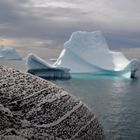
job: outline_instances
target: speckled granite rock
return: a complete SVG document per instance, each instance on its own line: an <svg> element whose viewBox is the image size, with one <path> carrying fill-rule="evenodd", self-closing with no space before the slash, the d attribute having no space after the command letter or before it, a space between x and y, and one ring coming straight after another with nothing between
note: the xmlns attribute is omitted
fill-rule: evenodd
<svg viewBox="0 0 140 140"><path fill-rule="evenodd" d="M104 135L102 129L99 124L95 116L86 105L76 98L66 92L61 88L47 81L37 77L9 68L0 65L0 140L104 140Z"/></svg>

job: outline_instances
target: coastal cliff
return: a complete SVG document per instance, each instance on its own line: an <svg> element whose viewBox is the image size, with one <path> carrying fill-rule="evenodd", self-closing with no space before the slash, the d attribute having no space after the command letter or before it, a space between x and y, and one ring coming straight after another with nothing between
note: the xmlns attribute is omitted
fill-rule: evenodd
<svg viewBox="0 0 140 140"><path fill-rule="evenodd" d="M75 97L69 94L61 88L52 83L30 74L20 72L20 71L10 68L4 66L0 66L0 140L104 140L104 134L102 129L94 113L81 101Z"/></svg>

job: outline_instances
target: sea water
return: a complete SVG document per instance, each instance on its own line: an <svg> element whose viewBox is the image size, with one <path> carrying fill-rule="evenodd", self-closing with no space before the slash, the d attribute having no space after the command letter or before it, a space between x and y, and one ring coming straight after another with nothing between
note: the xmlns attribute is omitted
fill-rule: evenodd
<svg viewBox="0 0 140 140"><path fill-rule="evenodd" d="M139 78L135 79L123 79L122 77L96 76L91 77L93 78L87 79L78 77L77 79L72 79L68 81L56 81L55 83L61 86L65 89L70 93L82 99L95 113L102 125L104 129L106 137L107 140L140 140L140 80Z"/></svg>
<svg viewBox="0 0 140 140"><path fill-rule="evenodd" d="M100 76L90 75L80 75L76 76L70 80L61 80L51 81L60 86L62 87L71 94L72 94L84 101L95 113L104 129L106 137L107 140L140 140L140 74L137 74L137 78L135 79L128 79L121 77L106 76L104 75ZM25 66L23 62L19 61L1 61L0 64L2 64L19 69L25 71Z"/></svg>

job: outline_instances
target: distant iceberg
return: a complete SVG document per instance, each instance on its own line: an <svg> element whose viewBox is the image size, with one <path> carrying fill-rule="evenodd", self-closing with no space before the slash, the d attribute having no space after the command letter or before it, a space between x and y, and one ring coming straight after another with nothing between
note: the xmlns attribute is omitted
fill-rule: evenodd
<svg viewBox="0 0 140 140"><path fill-rule="evenodd" d="M0 46L0 60L21 60L22 59L20 55L18 54L14 48L4 47L5 46Z"/></svg>
<svg viewBox="0 0 140 140"><path fill-rule="evenodd" d="M90 32L78 31L73 33L68 41L64 44L64 48L56 62L52 65L49 64L45 61L41 59L37 56L35 58L32 54L27 60L27 64L28 69L35 69L47 67L54 68L66 68L70 69L70 73L73 74L80 74L78 73L85 74L102 74L119 76L122 75L128 76L133 78L134 77L136 72L139 68L140 62L139 64L139 60L135 59L129 61L122 53L109 50L109 48L105 40L100 31Z"/></svg>

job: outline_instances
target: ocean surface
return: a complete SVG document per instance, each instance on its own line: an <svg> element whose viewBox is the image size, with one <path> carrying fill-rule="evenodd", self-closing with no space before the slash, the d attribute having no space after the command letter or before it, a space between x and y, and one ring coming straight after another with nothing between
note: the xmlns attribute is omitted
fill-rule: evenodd
<svg viewBox="0 0 140 140"><path fill-rule="evenodd" d="M85 76L81 75L76 76L70 80L56 80L51 82L53 82L62 87L67 91L72 94L84 101L95 113L104 129L106 137L107 140L140 140L140 73L138 73L136 79L128 79L120 77L105 76L83 75ZM25 71L25 66L23 62L17 61L0 61L0 64L2 64L19 69L23 71Z"/></svg>

